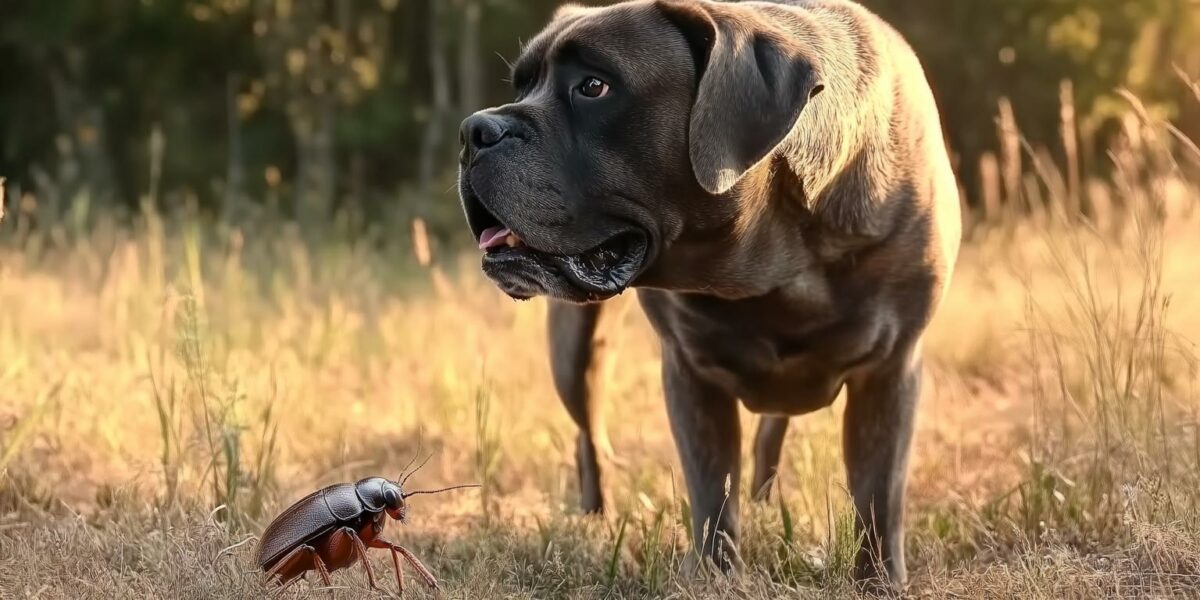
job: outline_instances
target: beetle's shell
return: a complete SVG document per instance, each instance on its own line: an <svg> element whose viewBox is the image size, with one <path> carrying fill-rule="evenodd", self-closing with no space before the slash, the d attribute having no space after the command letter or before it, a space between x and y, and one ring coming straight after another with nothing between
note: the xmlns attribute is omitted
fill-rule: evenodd
<svg viewBox="0 0 1200 600"><path fill-rule="evenodd" d="M380 512L366 510L356 491L356 484L342 483L321 489L295 503L276 518L262 534L257 558L260 567L265 568L298 546L308 543L359 516L364 512Z"/></svg>

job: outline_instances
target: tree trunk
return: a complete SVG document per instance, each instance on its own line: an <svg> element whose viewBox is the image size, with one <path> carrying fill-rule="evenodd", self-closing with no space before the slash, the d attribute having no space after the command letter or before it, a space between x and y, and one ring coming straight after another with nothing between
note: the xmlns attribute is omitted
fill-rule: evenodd
<svg viewBox="0 0 1200 600"><path fill-rule="evenodd" d="M227 219L233 218L240 213L240 203L243 197L244 185L244 159L243 155L238 100L239 77L231 73L227 78L227 96L226 101L228 146L226 176L222 211Z"/></svg>
<svg viewBox="0 0 1200 600"><path fill-rule="evenodd" d="M432 104L428 110L422 142L419 166L419 186L424 193L430 192L442 154L447 112L451 109L450 84L450 75L440 27L444 4L438 0L433 0L429 21L428 54L432 79Z"/></svg>
<svg viewBox="0 0 1200 600"><path fill-rule="evenodd" d="M298 115L293 121L293 128L296 133L297 153L297 217L307 229L314 230L313 226L329 217L333 202L335 186L334 134L335 114L333 99L323 96L306 103L305 111L311 114Z"/></svg>
<svg viewBox="0 0 1200 600"><path fill-rule="evenodd" d="M482 15L482 8L480 0L462 0L463 7L462 30L459 59L459 116L463 118L482 108L482 81L480 59L480 27Z"/></svg>
<svg viewBox="0 0 1200 600"><path fill-rule="evenodd" d="M117 194L115 173L108 148L108 139L104 106L87 98L82 65L68 65L68 70L51 69L48 74L59 124L58 130L67 134L71 144L61 148L55 177L57 185L63 185L58 194L41 194L53 204L86 197L93 201L100 199L111 201ZM63 210L69 206L55 205L54 211Z"/></svg>

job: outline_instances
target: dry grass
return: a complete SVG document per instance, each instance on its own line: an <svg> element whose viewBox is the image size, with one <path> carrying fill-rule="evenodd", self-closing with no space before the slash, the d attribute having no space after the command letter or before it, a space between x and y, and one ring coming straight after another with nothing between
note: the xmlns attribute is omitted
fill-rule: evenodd
<svg viewBox="0 0 1200 600"><path fill-rule="evenodd" d="M413 505L413 526L392 535L419 553L443 580L446 597L821 597L854 593L847 579L853 546L840 458L840 406L797 420L785 448L781 502L749 508L741 576L685 579L676 573L687 550L682 486L659 392L657 347L629 296L619 300L631 309L604 331L613 349L604 389L616 458L605 481L615 509L604 519L577 516L573 458L574 429L550 387L543 330L544 303L511 303L477 276L473 258L425 270L391 231L352 236L333 226L318 241L280 220L262 217L238 226L143 211L133 228L90 216L34 224L37 209L26 205L0 232L0 598L253 597L266 593L253 566L251 540L274 512L317 486L373 474L394 475L422 443L435 457L416 479L420 487L480 480L484 491L422 498ZM1095 207L1088 221L1043 212L977 226L965 248L953 287L927 339L928 377L910 487L910 551L914 593L938 597L1200 596L1200 413L1195 340L1200 339L1200 215L1193 210L1197 191L1180 174L1157 127L1131 121L1131 145L1114 153L1120 167L1110 181L1088 190ZM363 597L366 578L356 571L337 575L337 597ZM1121 198L1124 210L1103 208L1099 198ZM302 583L290 594L316 594Z"/></svg>

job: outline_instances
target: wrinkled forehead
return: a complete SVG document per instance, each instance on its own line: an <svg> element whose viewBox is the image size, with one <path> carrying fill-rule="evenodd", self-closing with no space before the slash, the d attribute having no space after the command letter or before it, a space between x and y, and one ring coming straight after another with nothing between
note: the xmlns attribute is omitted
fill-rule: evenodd
<svg viewBox="0 0 1200 600"><path fill-rule="evenodd" d="M542 78L557 65L573 61L612 76L620 76L628 85L648 84L665 73L679 58L688 56L688 49L681 35L649 1L625 3L605 8L569 8L561 10L557 17L536 37L525 45L513 69L513 82L520 89L530 82Z"/></svg>

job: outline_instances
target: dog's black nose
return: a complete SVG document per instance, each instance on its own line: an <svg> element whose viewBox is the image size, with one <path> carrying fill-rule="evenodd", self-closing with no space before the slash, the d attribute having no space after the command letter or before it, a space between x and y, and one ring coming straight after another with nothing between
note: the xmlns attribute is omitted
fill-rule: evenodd
<svg viewBox="0 0 1200 600"><path fill-rule="evenodd" d="M479 112L465 119L460 130L460 141L463 145L463 157L464 163L469 163L482 151L497 145L509 135L509 129L504 119L496 115L485 112Z"/></svg>

